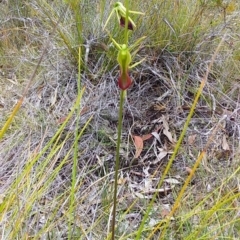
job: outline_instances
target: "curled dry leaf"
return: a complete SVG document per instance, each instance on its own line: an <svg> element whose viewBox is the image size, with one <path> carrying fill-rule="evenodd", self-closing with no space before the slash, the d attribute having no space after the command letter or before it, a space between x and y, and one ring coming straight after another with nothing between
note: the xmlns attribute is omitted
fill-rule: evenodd
<svg viewBox="0 0 240 240"><path fill-rule="evenodd" d="M135 155L134 158L138 158L140 155L143 149L143 139L139 136L137 136L133 135L134 144L136 149Z"/></svg>
<svg viewBox="0 0 240 240"><path fill-rule="evenodd" d="M163 123L163 133L166 137L167 135L168 140L172 143L174 142L171 132L169 130L169 126L167 121L165 117L163 115L162 119Z"/></svg>

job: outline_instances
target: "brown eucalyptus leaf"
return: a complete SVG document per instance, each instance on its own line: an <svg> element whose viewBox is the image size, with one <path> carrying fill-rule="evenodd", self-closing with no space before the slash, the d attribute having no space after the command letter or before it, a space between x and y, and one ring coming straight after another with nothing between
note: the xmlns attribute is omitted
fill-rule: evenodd
<svg viewBox="0 0 240 240"><path fill-rule="evenodd" d="M134 158L138 158L140 155L143 149L143 141L142 137L133 135L134 144L136 149L136 150Z"/></svg>

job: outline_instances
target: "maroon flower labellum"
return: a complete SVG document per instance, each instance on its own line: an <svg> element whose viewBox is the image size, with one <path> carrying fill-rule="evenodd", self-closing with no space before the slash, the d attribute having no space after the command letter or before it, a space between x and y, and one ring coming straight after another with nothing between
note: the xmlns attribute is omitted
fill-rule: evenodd
<svg viewBox="0 0 240 240"><path fill-rule="evenodd" d="M116 13L120 26L125 27L125 24L127 20L128 22L128 30L133 30L137 27L136 26L133 20L129 15L132 14L137 14L144 15L144 13L135 11L128 10L129 14L128 16L127 11L127 10L121 2L116 2L114 5L114 7L109 16L103 28L105 29L106 26L110 20L110 19L114 12Z"/></svg>
<svg viewBox="0 0 240 240"><path fill-rule="evenodd" d="M120 26L125 27L126 18L122 16L120 16ZM128 20L128 30L133 30L134 28L134 26L130 20Z"/></svg>
<svg viewBox="0 0 240 240"><path fill-rule="evenodd" d="M120 89L125 90L129 88L131 86L132 82L132 81L128 73L129 72L121 72L121 74L119 78L118 79L118 85Z"/></svg>

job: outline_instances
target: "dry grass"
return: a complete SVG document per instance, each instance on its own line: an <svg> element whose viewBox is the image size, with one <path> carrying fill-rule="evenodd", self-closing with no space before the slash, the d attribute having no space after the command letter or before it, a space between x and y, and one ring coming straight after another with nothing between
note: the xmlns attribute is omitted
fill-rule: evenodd
<svg viewBox="0 0 240 240"><path fill-rule="evenodd" d="M0 127L4 124L23 92L45 46L49 44L48 48L21 108L4 137L0 142L0 213L1 239L109 239L111 216L119 91L116 83L118 72L116 65L116 51L111 45L106 33L102 31L101 24L105 21L110 10L110 1L101 1L96 6L95 1L81 1L81 40L76 31L76 13L59 1L26 1L22 4L4 1L0 3L1 10L0 47L1 60L0 68ZM238 239L240 235L239 169L240 157L240 73L239 54L240 40L239 23L239 3L232 1L227 5L216 5L216 1L203 5L197 4L193 1L173 1L152 1L144 3L134 2L131 9L146 10L146 16L142 19L136 19L138 28L131 38L133 42L143 35L148 36L133 60L137 61L145 57L145 61L130 72L135 82L129 91L125 108L121 155L121 168L119 180L118 230L116 239L134 239L149 202L154 192L148 191L150 187L154 190L175 146L163 132L163 121L167 122L170 132L175 140L179 137L201 80L205 73L211 57L224 34L226 38L218 55L189 126L183 143L166 180L161 188L142 232L142 239L147 239L159 222L162 224L151 239L157 239L165 225L166 219L191 168L211 136L211 143L207 149L207 153L185 193L180 205L165 234L165 239ZM78 141L77 170L74 209L74 214L69 210L75 137L85 126L86 128ZM79 128L77 128L76 101L80 101L77 89L77 70L78 46L83 42L81 82L85 89L81 101ZM134 160L135 149L131 135L144 135L156 131L159 139L153 137L144 142L144 148L139 158ZM119 39L118 28L112 23L113 38ZM56 22L58 27L56 32L52 32ZM160 160L163 151L169 152Z"/></svg>

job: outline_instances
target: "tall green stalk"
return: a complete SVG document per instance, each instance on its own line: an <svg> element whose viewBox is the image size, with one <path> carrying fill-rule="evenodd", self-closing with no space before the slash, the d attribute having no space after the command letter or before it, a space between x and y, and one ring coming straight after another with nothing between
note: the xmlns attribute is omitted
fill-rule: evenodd
<svg viewBox="0 0 240 240"><path fill-rule="evenodd" d="M123 111L125 95L126 95L126 90L122 90L121 88L120 93L120 104L119 108L118 125L118 136L117 140L116 157L115 167L114 186L113 205L112 224L112 240L116 239L115 238L115 230L116 216L117 200L118 180L118 174L120 163L120 148L122 131ZM129 8L129 4L128 0L125 0L126 12L126 18L124 32L124 42L127 47L128 45L128 22Z"/></svg>
<svg viewBox="0 0 240 240"><path fill-rule="evenodd" d="M123 111L124 101L124 94L126 90L121 90L120 95L120 102L118 120L118 136L117 140L116 157L115 167L114 186L114 190L113 201L113 205L112 224L112 240L114 240L115 236L115 230L116 216L117 200L118 178L118 174L120 163L120 146L121 142L122 126Z"/></svg>

